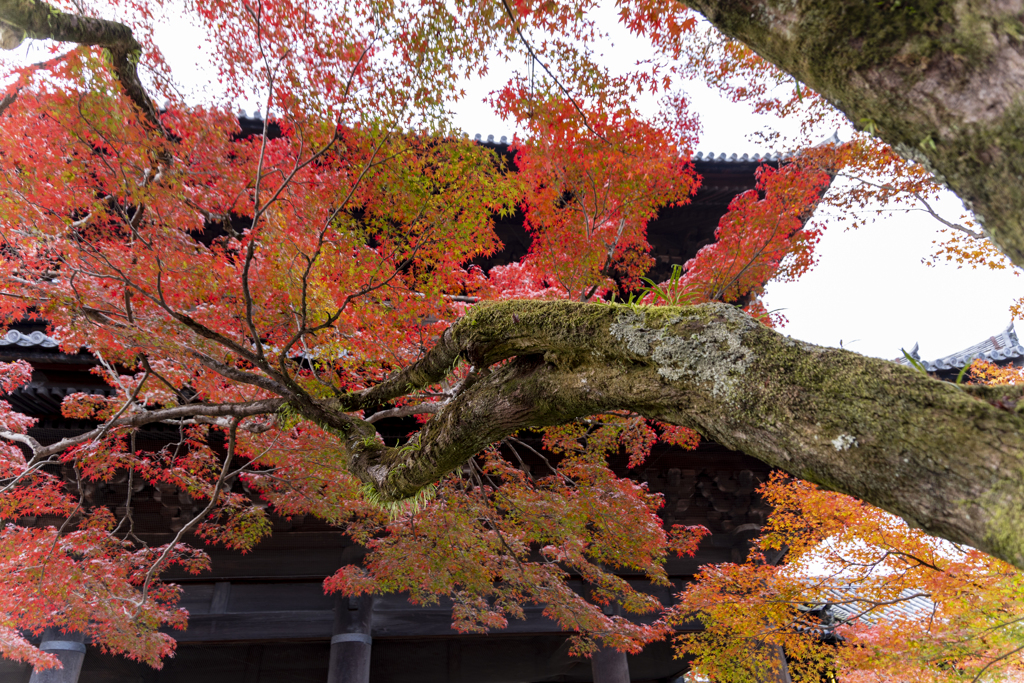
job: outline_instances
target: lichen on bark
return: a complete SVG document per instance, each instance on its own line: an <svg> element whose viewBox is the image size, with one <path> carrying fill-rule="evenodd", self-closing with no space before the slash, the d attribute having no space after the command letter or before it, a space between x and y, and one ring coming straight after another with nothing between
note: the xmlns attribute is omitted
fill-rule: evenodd
<svg viewBox="0 0 1024 683"><path fill-rule="evenodd" d="M362 396L380 402L441 380L459 359L470 360L481 374L436 414L417 435L416 449L365 448L352 442L352 469L386 499L407 498L466 461L485 446L523 427L540 427L613 410L626 410L673 424L696 428L707 437L806 479L855 496L898 514L931 533L981 548L1024 567L1024 530L1012 524L1024 498L1024 419L1016 409L1022 388L963 389L890 362L792 340L764 327L734 307L714 303L693 307L638 307L558 301L509 301L479 304L443 334L436 347L417 363Z"/></svg>
<svg viewBox="0 0 1024 683"><path fill-rule="evenodd" d="M730 307L721 310L721 314L727 319L715 325L705 323L695 326L687 326L688 317L684 314L659 321L656 326L648 326L646 313L636 310L622 311L609 328L610 335L625 344L628 350L639 356L648 356L657 367L658 374L666 380L675 381L687 377L696 381L710 383L713 396L729 401L733 399L737 383L734 376L742 374L750 363L753 353L743 342L743 333L757 324L751 319Z"/></svg>

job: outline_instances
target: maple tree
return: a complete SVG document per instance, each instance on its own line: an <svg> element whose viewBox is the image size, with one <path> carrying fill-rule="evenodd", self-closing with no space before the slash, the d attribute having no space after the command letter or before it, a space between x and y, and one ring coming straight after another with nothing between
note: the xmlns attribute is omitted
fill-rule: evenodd
<svg viewBox="0 0 1024 683"><path fill-rule="evenodd" d="M760 489L773 508L748 564L706 566L666 613L668 622L683 623L696 614L706 629L676 638L677 653L693 658L695 669L717 681L757 681L784 665L793 681L819 681L832 675L845 682L1010 680L1005 676L1020 673L1022 576L1017 569L975 549L941 541L907 525L902 519L851 498L778 474ZM776 654L785 651L785 664Z"/></svg>
<svg viewBox="0 0 1024 683"><path fill-rule="evenodd" d="M1019 569L970 547L943 541L874 506L777 472L758 491L773 508L746 563L707 566L688 584L664 618L680 626L697 616L705 630L675 637L678 656L690 658L696 671L712 680L763 681L765 670L798 681L842 680L854 682L1019 680L1022 670L1021 608L1024 586ZM1021 383L1022 368L976 359L969 364L959 379L990 386Z"/></svg>
<svg viewBox="0 0 1024 683"><path fill-rule="evenodd" d="M759 490L773 508L747 563L705 566L665 615L667 622L681 624L697 615L705 629L675 638L678 655L690 657L697 671L713 680L762 681L765 671L785 671L794 681L819 681L830 676L853 682L1018 680L1022 665L1021 607L1024 587L1020 570L973 548L942 541L873 506L776 472ZM1022 369L975 359L969 367L969 380L987 385L1020 383Z"/></svg>
<svg viewBox="0 0 1024 683"><path fill-rule="evenodd" d="M862 183L863 196L932 191L933 179L869 140L804 149L777 168L763 167L755 190L736 197L710 245L667 282L642 286L650 261L644 226L662 205L686 202L699 182L689 161L697 122L660 72L697 36L692 12L643 1L620 4L621 19L633 32L649 35L665 57L616 76L583 45L600 32L583 3L326 3L193 3L194 20L208 31L225 101L255 89L266 99L263 135L244 136L228 106L185 104L152 36L158 6L131 0L99 10L27 0L1 0L0 40L8 48L37 37L58 40L46 62L12 67L0 109L0 217L4 319L45 320L66 351L88 348L116 397L70 396L63 414L98 423L92 431L45 446L28 434L31 421L3 404L0 653L45 667L55 662L24 640L19 629L87 630L99 646L156 664L174 644L157 626L183 624L174 587L158 581L171 564L200 572L206 556L183 542L189 536L243 550L270 533L264 501L282 515L314 514L339 526L371 550L363 567L344 567L325 585L348 594L404 590L421 603L451 596L459 629L498 628L533 601L577 635L577 652L605 645L632 651L671 632L670 619L642 625L600 609L613 600L635 615L663 608L614 574L626 569L663 583L666 554L692 552L703 531L660 526L657 495L607 469L606 455L625 447L637 466L657 439L692 447L698 434L883 505L935 531L1022 564L1018 532L1005 527L1006 510L1018 505L1019 417L994 403L1019 395L1018 389L953 389L889 363L792 342L757 321L773 322L758 300L770 278L796 278L811 266L818 228L807 223L815 204L867 201L822 194L839 171L896 175L884 184ZM122 473L183 491L203 504L167 546L147 548L133 536L132 521L86 505L54 472L70 466L80 484ZM491 59L525 54L548 75L537 84L520 77L493 95L495 106L531 133L514 144L518 169L448 129L446 109L458 98L458 77L483 72ZM523 206L534 244L524 260L483 273L468 263L498 249L492 218ZM545 449L559 456L544 475L528 476L515 464L519 430L544 428ZM132 434L154 422L178 425L181 448L140 451ZM765 64L728 42L721 53L721 83L747 68L775 78ZM823 100L809 90L773 104L769 88L741 91L783 111L810 102L810 119L828 115ZM385 445L373 425L383 419L416 415L422 427L399 445ZM638 90L666 96L660 118L641 117L633 100ZM959 473L940 482L906 475L924 459ZM27 528L16 523L31 510L67 519L61 527ZM29 380L23 363L0 368L7 392ZM991 459L1008 474L993 485L976 472ZM859 475L868 463L897 474L882 481ZM570 573L587 581L587 597L568 589Z"/></svg>

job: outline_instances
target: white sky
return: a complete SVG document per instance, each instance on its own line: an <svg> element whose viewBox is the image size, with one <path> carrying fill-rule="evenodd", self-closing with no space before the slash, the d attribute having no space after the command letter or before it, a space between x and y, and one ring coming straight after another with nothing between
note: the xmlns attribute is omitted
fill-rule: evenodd
<svg viewBox="0 0 1024 683"><path fill-rule="evenodd" d="M941 239L939 222L922 212L898 212L883 215L872 225L851 231L841 222L829 223L826 216L815 216L828 226L817 249L820 264L796 283L770 283L764 300L769 310L781 309L789 321L782 332L815 344L843 347L868 355L895 359L918 343L923 359L939 358L976 343L1003 330L1010 321L1009 305L1024 293L1024 279L1009 271L959 269L954 265L929 266L922 262L933 252L932 241ZM700 114L703 130L697 150L702 152L750 154L778 151L758 148L749 141L751 135L769 126L795 135L795 130L775 118L753 114L749 107L727 101L700 82L686 85L693 109ZM456 122L466 133L510 137L516 131L480 101L509 71L494 70L488 83L470 85L469 94L456 113ZM643 45L626 34L616 34L614 52L623 63L646 57ZM959 199L949 191L935 207L945 218L957 221L965 211ZM840 132L842 139L849 139L850 131Z"/></svg>
<svg viewBox="0 0 1024 683"><path fill-rule="evenodd" d="M844 347L866 354L894 359L919 341L924 359L937 358L975 343L1002 330L1010 321L1009 306L1016 296L1024 296L1024 280L1011 272L961 269L949 265L927 266L921 262L932 252L932 241L940 238L938 222L924 214L899 212L886 216L870 226L851 232L840 221L829 225L818 247L819 265L798 282L769 284L766 300L769 310L780 309L789 321L783 332L812 343ZM784 123L751 113L748 107L728 102L698 83L685 86L694 110L700 113L703 129L698 151L721 153L762 153L778 150L757 149L748 136L767 126L786 128ZM178 80L196 89L191 99L215 99L217 95L201 86L215 81L203 61L202 36L187 23L176 21L158 33L158 40ZM455 113L455 123L467 133L510 137L515 132L511 124L500 119L481 101L491 89L503 84L513 65L495 64L486 82L467 83L468 96ZM616 33L615 44L605 47L624 66L645 56L643 46L626 34ZM964 210L954 195L950 193L940 204L940 213L956 221ZM32 49L20 48L21 58L36 59L42 51L37 43ZM255 98L236 104L251 113L259 101Z"/></svg>

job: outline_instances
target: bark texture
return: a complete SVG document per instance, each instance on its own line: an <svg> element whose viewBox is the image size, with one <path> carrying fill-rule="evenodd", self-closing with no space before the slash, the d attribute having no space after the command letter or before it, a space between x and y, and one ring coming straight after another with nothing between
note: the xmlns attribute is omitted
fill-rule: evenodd
<svg viewBox="0 0 1024 683"><path fill-rule="evenodd" d="M388 448L371 438L373 425L355 420L346 431L352 457L350 468L388 500L405 499L460 465L480 449L520 428L550 425L609 410L624 409L697 430L713 440L834 490L850 494L890 511L933 534L977 547L1024 568L1024 426L1020 387L959 387L891 362L795 341L763 326L733 307L719 303L690 307L636 307L568 302L513 301L478 305L448 331L423 360L359 397L361 401L383 400L441 380L461 357L478 368L454 398L403 448Z"/></svg>
<svg viewBox="0 0 1024 683"><path fill-rule="evenodd" d="M1017 265L1024 265L1024 94L1024 8L1022 0L884 0L688 0L687 4L704 14L715 26L816 90L847 115L855 125L878 135L905 156L925 163L973 209L991 237Z"/></svg>

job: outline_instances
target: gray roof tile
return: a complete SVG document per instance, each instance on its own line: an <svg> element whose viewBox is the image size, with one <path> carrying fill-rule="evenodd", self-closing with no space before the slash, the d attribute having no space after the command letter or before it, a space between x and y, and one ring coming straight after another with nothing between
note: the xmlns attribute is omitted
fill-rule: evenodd
<svg viewBox="0 0 1024 683"><path fill-rule="evenodd" d="M723 153L717 155L713 152L707 153L699 152L692 156L692 160L719 163L766 162L774 162L779 160L783 156L777 153L771 153L763 155L757 154L752 155L746 154L740 156L734 153L730 155Z"/></svg>
<svg viewBox="0 0 1024 683"><path fill-rule="evenodd" d="M921 591L910 589L903 590L891 604L879 605L869 601L857 600L857 590L851 588L833 588L825 591L830 601L832 613L837 620L845 622L853 620L872 624L900 617L907 618L918 618L932 614L936 605Z"/></svg>
<svg viewBox="0 0 1024 683"><path fill-rule="evenodd" d="M908 352L910 356L919 361L930 372L944 370L960 369L975 359L980 359L992 362L1019 362L1024 360L1024 348L1017 336L1014 327L1013 321L1001 332L973 345L949 355L930 361L920 359L918 343ZM911 365L906 358L899 358L895 361L905 365Z"/></svg>
<svg viewBox="0 0 1024 683"><path fill-rule="evenodd" d="M57 340L39 331L35 331L28 334L23 333L17 330L10 330L0 338L0 347L8 347L12 346L27 347L54 348L58 346Z"/></svg>

